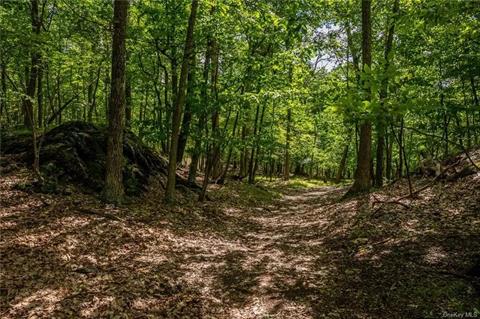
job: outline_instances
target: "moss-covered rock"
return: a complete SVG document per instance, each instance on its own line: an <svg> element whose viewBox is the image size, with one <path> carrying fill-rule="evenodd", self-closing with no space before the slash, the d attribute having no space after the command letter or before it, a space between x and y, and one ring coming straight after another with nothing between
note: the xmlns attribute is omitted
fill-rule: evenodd
<svg viewBox="0 0 480 319"><path fill-rule="evenodd" d="M41 142L40 154L41 172L49 185L48 189L54 189L58 183L70 183L75 184L90 192L99 192L103 189L104 183L106 151L106 128L83 122L76 121L63 124L47 132L44 136L39 138ZM125 162L123 173L123 181L127 195L137 195L148 188L150 176L160 176L163 180L167 172L168 161L146 145L132 132L126 130L124 134L124 142L123 147ZM2 137L2 154L23 154L20 158L27 164L33 162L32 141L27 135L8 134ZM181 176L177 175L177 183L195 189L199 187L188 183Z"/></svg>

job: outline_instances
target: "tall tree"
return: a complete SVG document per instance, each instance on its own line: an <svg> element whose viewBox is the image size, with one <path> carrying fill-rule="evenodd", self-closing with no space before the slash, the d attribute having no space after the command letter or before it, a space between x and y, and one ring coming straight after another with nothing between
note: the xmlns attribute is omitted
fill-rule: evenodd
<svg viewBox="0 0 480 319"><path fill-rule="evenodd" d="M121 203L124 193L122 174L123 166L123 133L125 125L125 108L126 98L125 94L126 70L126 34L129 0L115 0L114 5L113 28L112 51L111 86L108 117L108 132L107 145L106 168L104 196L106 201L115 204Z"/></svg>
<svg viewBox="0 0 480 319"><path fill-rule="evenodd" d="M184 49L184 53L181 70L179 84L172 117L171 136L170 150L169 155L168 172L167 183L165 191L165 201L170 202L174 199L174 195L176 180L177 156L180 127L183 109L185 102L187 77L188 75L188 70L193 50L193 36L197 10L198 6L198 0L192 0L190 16L189 18L187 32Z"/></svg>
<svg viewBox="0 0 480 319"><path fill-rule="evenodd" d="M216 41L213 37L208 44L211 57L211 63L212 65L210 86L211 96L211 103L213 107L211 114L211 142L207 147L207 151L205 155L206 159L206 165L203 183L202 184L202 189L199 196L199 201L203 201L205 198L210 176L211 176L217 162L220 154L219 137L219 121L218 98L218 91L217 87L219 67L219 48ZM212 12L215 10L212 7Z"/></svg>
<svg viewBox="0 0 480 319"><path fill-rule="evenodd" d="M371 122L368 118L362 120L360 127L360 143L354 182L349 191L349 194L367 191L371 188L372 184L371 177L371 139L372 129ZM370 78L371 74L370 69L372 61L371 48L371 0L362 0L362 61L364 77L364 100L371 101L371 87Z"/></svg>
<svg viewBox="0 0 480 319"><path fill-rule="evenodd" d="M30 8L32 32L35 36L34 44L31 50L31 63L29 72L27 75L26 93L22 101L24 117L24 126L31 130L32 136L33 152L34 156L33 165L33 170L38 180L41 181L42 179L40 172L39 153L39 146L37 142L37 134L35 125L34 104L33 104L35 96L37 81L39 74L39 67L41 56L38 44L38 36L40 35L42 22L40 17L38 0L31 0L30 4ZM38 102L41 102L41 93L38 96ZM41 88L39 87L37 91L37 93Z"/></svg>
<svg viewBox="0 0 480 319"><path fill-rule="evenodd" d="M383 73L380 91L380 102L381 104L380 113L377 117L377 139L376 162L375 186L380 187L383 185L384 155L385 148L386 118L384 115L386 113L385 104L388 93L389 71L393 41L395 26L395 21L397 17L399 9L399 0L394 0L392 12L392 18L388 20L387 31L385 40Z"/></svg>

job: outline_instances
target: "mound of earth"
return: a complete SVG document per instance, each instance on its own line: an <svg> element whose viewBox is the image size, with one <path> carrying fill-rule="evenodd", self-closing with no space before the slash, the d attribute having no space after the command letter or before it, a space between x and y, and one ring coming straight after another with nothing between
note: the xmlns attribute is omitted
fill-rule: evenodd
<svg viewBox="0 0 480 319"><path fill-rule="evenodd" d="M59 184L72 184L80 187L86 192L98 192L102 190L104 183L106 152L107 128L83 122L76 121L63 124L49 131L39 139L41 145L40 154L41 172L46 181L43 188L54 192ZM125 159L125 163L123 171L123 180L126 194L131 196L139 194L147 189L152 177L154 177L159 181L161 186L165 185L168 164L167 160L158 154L152 149L144 144L133 132L126 130L124 136L123 150ZM33 151L31 135L16 133L2 135L2 157L5 159L10 157L12 161L2 161L3 169L10 169L18 164L29 164L33 162ZM200 188L196 185L191 185L181 176L177 174L177 184L182 185L194 190ZM10 163L10 168L4 167Z"/></svg>

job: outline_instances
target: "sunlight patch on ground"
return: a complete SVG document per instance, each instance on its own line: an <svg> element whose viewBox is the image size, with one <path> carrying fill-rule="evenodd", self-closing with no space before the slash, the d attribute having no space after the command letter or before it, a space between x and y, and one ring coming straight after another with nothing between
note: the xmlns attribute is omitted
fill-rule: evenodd
<svg viewBox="0 0 480 319"><path fill-rule="evenodd" d="M157 265L163 264L164 262L168 261L168 258L163 254L157 254L151 253L149 254L144 254L140 256L136 257L135 257L134 261L136 261L150 264Z"/></svg>
<svg viewBox="0 0 480 319"><path fill-rule="evenodd" d="M139 297L134 300L132 304L133 309L143 311L150 311L154 310L159 307L159 303L160 303L158 298L145 298Z"/></svg>
<svg viewBox="0 0 480 319"><path fill-rule="evenodd" d="M66 295L66 289L58 289L45 288L36 291L29 296L24 298L17 302L14 302L11 308L10 315L20 315L26 318L48 317L59 307L58 303L63 300Z"/></svg>
<svg viewBox="0 0 480 319"><path fill-rule="evenodd" d="M111 305L114 301L114 297L112 296L102 296L100 297L94 296L92 301L83 303L81 306L80 314L85 317L90 318L96 318L101 309L101 308L105 308Z"/></svg>
<svg viewBox="0 0 480 319"><path fill-rule="evenodd" d="M428 248L427 253L424 257L424 259L427 263L432 264L436 264L441 262L448 258L448 255L442 247L438 246L433 246Z"/></svg>
<svg viewBox="0 0 480 319"><path fill-rule="evenodd" d="M254 297L242 307L237 307L233 308L229 311L228 318L235 319L258 318L267 319L271 319L279 317L284 318L290 317L291 318L310 318L309 311L305 305L289 301L281 300L266 296L268 297Z"/></svg>

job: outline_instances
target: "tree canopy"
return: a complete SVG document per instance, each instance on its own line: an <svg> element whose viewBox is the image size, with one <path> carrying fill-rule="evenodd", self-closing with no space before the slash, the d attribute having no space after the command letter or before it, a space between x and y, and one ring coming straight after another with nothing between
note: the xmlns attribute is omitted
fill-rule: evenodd
<svg viewBox="0 0 480 319"><path fill-rule="evenodd" d="M388 180L412 170L425 157L440 158L478 144L480 115L477 89L480 71L479 38L479 8L475 1L397 1L373 1L371 11L371 66L362 63L362 13L360 1L268 1L213 0L199 1L192 41L191 56L186 58L184 48L192 2L188 0L131 1L126 36L126 122L147 143L165 155L171 154L172 122L177 99L185 89L185 105L179 112L178 163L205 165L206 159L212 157L211 177L219 179L233 164L238 174L253 183L256 174L288 176L293 173L332 179L336 176L353 178L360 148L359 141L363 122L373 123L371 174ZM1 122L3 128L36 126L39 131L72 119L106 125L111 81L112 20L113 8L109 1L32 0L2 2L0 8ZM187 65L184 86L181 82L183 60Z"/></svg>

